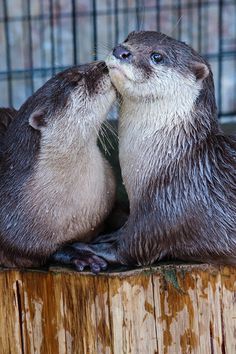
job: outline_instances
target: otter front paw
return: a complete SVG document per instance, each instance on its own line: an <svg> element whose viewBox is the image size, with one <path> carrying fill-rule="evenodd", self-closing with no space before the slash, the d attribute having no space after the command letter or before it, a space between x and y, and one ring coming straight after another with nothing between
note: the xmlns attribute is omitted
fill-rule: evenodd
<svg viewBox="0 0 236 354"><path fill-rule="evenodd" d="M75 247L73 245L64 247L63 249L54 253L51 258L54 262L65 265L72 265L78 271L82 271L88 267L92 272L96 274L103 270L107 269L107 262L103 259L90 251L86 244L81 243L75 245L80 245Z"/></svg>

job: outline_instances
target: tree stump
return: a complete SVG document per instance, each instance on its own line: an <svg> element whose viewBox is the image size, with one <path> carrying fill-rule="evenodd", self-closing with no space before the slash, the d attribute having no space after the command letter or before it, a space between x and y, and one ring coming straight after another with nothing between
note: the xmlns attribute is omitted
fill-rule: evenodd
<svg viewBox="0 0 236 354"><path fill-rule="evenodd" d="M162 265L162 266L117 272L104 272L96 277L88 272L80 273L67 269L52 268L48 271L38 270L13 270L1 269L0 274L0 354L12 353L81 354L113 353L117 354L130 353L139 354L185 354L189 353L204 354L236 354L236 267L214 267L207 265Z"/></svg>

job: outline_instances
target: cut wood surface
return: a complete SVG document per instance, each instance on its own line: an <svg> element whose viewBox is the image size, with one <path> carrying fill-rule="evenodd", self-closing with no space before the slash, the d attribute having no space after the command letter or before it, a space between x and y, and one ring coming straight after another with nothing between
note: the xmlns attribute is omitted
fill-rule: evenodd
<svg viewBox="0 0 236 354"><path fill-rule="evenodd" d="M185 354L189 353L210 354L236 354L236 267L214 267L207 265L163 265L157 267L117 272L106 272L96 276L88 272L78 273L68 269L51 268L50 271L36 270L27 270L23 271L2 269L0 273L0 354L17 353L74 354L121 353L148 354Z"/></svg>

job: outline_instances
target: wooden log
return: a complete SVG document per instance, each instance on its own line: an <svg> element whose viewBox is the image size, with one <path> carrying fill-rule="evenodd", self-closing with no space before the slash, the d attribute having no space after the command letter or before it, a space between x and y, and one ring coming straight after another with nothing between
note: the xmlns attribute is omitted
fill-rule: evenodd
<svg viewBox="0 0 236 354"><path fill-rule="evenodd" d="M207 265L164 265L156 267L117 272L108 272L95 276L88 272L79 273L66 269L53 268L49 271L37 270L0 270L0 354L12 353L81 354L113 353L118 354L126 353L143 354L185 354L189 353L204 354L236 354L236 267L214 267Z"/></svg>

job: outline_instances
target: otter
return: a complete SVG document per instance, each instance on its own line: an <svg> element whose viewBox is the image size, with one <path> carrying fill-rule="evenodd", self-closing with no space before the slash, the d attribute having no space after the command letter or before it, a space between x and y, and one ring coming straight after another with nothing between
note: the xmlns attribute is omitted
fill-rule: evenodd
<svg viewBox="0 0 236 354"><path fill-rule="evenodd" d="M48 81L25 102L18 111L5 109L0 111L0 198L1 202L0 221L0 264L7 266L27 267L44 265L57 250L64 244L70 241L89 241L96 235L104 220L111 210L113 205L115 190L115 181L111 167L102 155L97 145L98 132L115 98L115 91L111 83L105 62L96 62L87 65L75 66L57 74ZM60 254L60 263L64 262L63 258ZM102 260L100 267L105 266ZM54 259L59 260L56 254Z"/></svg>
<svg viewBox="0 0 236 354"><path fill-rule="evenodd" d="M4 135L9 125L12 121L16 115L17 112L18 111L13 108L0 108L0 142L1 144L1 139Z"/></svg>
<svg viewBox="0 0 236 354"><path fill-rule="evenodd" d="M76 243L73 247L79 259L80 254L95 255L101 257L108 262L132 265L150 265L162 259L205 262L223 264L236 264L236 139L232 136L225 136L218 125L212 70L207 61L189 46L164 34L152 31L131 33L123 43L115 47L112 53L106 60L112 82L121 96L121 110L119 128L119 155L123 179L130 202L130 215L126 224L115 233L105 236L96 244L84 244Z"/></svg>

